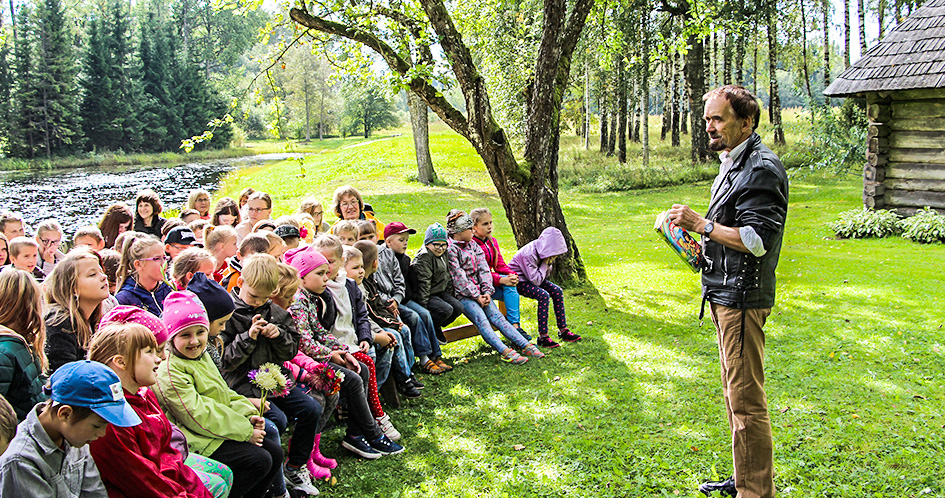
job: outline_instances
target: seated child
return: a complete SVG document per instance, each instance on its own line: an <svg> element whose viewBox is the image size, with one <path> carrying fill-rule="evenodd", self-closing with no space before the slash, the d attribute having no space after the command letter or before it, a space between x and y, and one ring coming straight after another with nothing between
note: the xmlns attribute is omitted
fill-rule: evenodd
<svg viewBox="0 0 945 498"><path fill-rule="evenodd" d="M0 271L2 271L2 267L8 264L9 259L8 246L8 241L5 235L0 232Z"/></svg>
<svg viewBox="0 0 945 498"><path fill-rule="evenodd" d="M33 406L47 398L43 391L44 378L42 374L48 367L43 345L46 339L42 312L43 300L40 288L30 274L20 270L8 270L0 273L0 394L6 398L13 407L16 419L23 420Z"/></svg>
<svg viewBox="0 0 945 498"><path fill-rule="evenodd" d="M212 495L195 472L185 464L183 456L171 446L172 426L161 409L153 392L146 388L156 383L156 371L162 360L157 353L158 346L154 335L145 325L110 323L101 328L95 335L89 348L89 359L106 365L119 376L125 399L138 415L143 423L127 428L109 428L105 436L91 443L90 450L110 496L151 497L211 498Z"/></svg>
<svg viewBox="0 0 945 498"><path fill-rule="evenodd" d="M176 288L176 290L182 290L186 289L188 282L192 279L195 274L200 273L207 275L211 275L216 265L212 254L208 251L202 248L196 247L192 247L181 252L173 262L170 270L171 282Z"/></svg>
<svg viewBox="0 0 945 498"><path fill-rule="evenodd" d="M329 421L330 417L337 405L339 397L337 393L322 393L312 382L324 362L318 362L299 351L294 358L284 363L284 367L288 370L301 388L323 407L322 415L319 421L319 427L324 427ZM279 263L279 280L278 287L271 297L273 303L288 311L294 300L301 283L299 272L296 268L284 263ZM313 478L320 480L329 479L331 475L330 470L338 464L334 461L321 456L318 446L321 434L316 434L312 455L307 463L307 467ZM318 462L329 463L320 466Z"/></svg>
<svg viewBox="0 0 945 498"><path fill-rule="evenodd" d="M34 239L27 237L17 237L10 239L8 246L8 256L11 264L5 268L16 268L30 273L38 282L42 282L46 276L44 272L37 266L39 250L39 246Z"/></svg>
<svg viewBox="0 0 945 498"><path fill-rule="evenodd" d="M201 219L200 212L195 209L189 208L182 210L178 216L185 226L186 225L196 220Z"/></svg>
<svg viewBox="0 0 945 498"><path fill-rule="evenodd" d="M475 208L469 214L474 224L473 231L473 240L478 243L484 254L488 265L492 273L493 285L496 290L492 296L494 300L505 301L506 317L510 324L518 330L521 335L530 341L531 337L520 327L520 297L516 287L519 281L519 277L505 262L500 251L496 237L492 237L493 227L493 218L491 212L486 208Z"/></svg>
<svg viewBox="0 0 945 498"><path fill-rule="evenodd" d="M378 237L376 225L373 220L357 220L358 234L358 241L367 240L376 244L378 243Z"/></svg>
<svg viewBox="0 0 945 498"><path fill-rule="evenodd" d="M15 436L18 420L13 408L7 400L0 394L0 456L5 452L9 444Z"/></svg>
<svg viewBox="0 0 945 498"><path fill-rule="evenodd" d="M174 424L167 421L171 432L169 445L180 454L184 464L191 468L197 475L205 487L217 498L227 496L232 486L233 480L232 472L227 466L206 457L190 452L186 437L182 431ZM168 330L161 319L142 309L131 306L120 305L102 317L99 327L103 329L110 325L132 325L143 326L153 335L156 346L155 353L162 362L167 360L167 350ZM135 403L126 396L127 400L134 407ZM164 415L162 410L161 417L168 420Z"/></svg>
<svg viewBox="0 0 945 498"><path fill-rule="evenodd" d="M70 252L57 266L45 282L45 290L47 306L45 311L46 339L46 355L49 361L50 371L54 371L65 363L85 359L89 342L96 330L101 316L104 302L109 298L107 278L101 268L99 256L87 248L78 248Z"/></svg>
<svg viewBox="0 0 945 498"><path fill-rule="evenodd" d="M358 223L352 220L341 220L331 227L330 233L335 235L341 240L343 245L353 245L358 239L359 232Z"/></svg>
<svg viewBox="0 0 945 498"><path fill-rule="evenodd" d="M285 246L286 251L299 247L301 235L300 228L287 223L277 226L274 233L281 238Z"/></svg>
<svg viewBox="0 0 945 498"><path fill-rule="evenodd" d="M518 365L528 361L527 356L541 358L545 355L533 344L529 343L516 329L512 327L491 300L491 296L494 291L491 274L482 250L477 243L473 242L472 221L470 217L460 210L452 210L448 216L447 230L451 238L448 251L450 264L450 269L456 293L463 306L465 316L478 328L483 339L498 352L502 355L502 360ZM525 357L504 344L492 328L490 323L498 328L501 333L523 352Z"/></svg>
<svg viewBox="0 0 945 498"><path fill-rule="evenodd" d="M260 397L262 392L251 381L248 374L268 362L280 365L294 358L299 349L299 335L294 321L286 310L272 303L270 297L278 286L278 264L275 258L266 254L256 254L248 258L243 266L241 287L231 294L235 304L234 316L228 321L221 335L224 345L223 360L223 375L232 389L245 396ZM301 492L317 494L306 465L312 452L322 410L321 405L296 386L292 386L286 394L270 398L271 407L266 411L266 417L275 423L280 433L284 434L289 420L296 419L296 425L290 442L288 460L284 469L286 484Z"/></svg>
<svg viewBox="0 0 945 498"><path fill-rule="evenodd" d="M6 238L9 241L17 237L21 237L25 236L25 224L22 218L19 214L8 211L2 211L0 214L0 231Z"/></svg>
<svg viewBox="0 0 945 498"><path fill-rule="evenodd" d="M65 255L60 251L63 235L62 226L54 219L47 219L40 223L36 228L35 240L39 245L39 254L37 266L44 274L49 275L58 263Z"/></svg>
<svg viewBox="0 0 945 498"><path fill-rule="evenodd" d="M188 291L175 291L168 296L165 305L168 312L163 318L168 334L168 358L158 366L157 380L152 389L167 417L185 434L190 451L211 458L228 466L233 472L231 495L258 498L264 498L280 473L283 454L277 429L267 431L264 419L258 416L258 408L248 399L230 389L209 356L204 354L210 323L202 306L194 294Z"/></svg>
<svg viewBox="0 0 945 498"><path fill-rule="evenodd" d="M187 290L197 295L206 310L210 324L208 331L208 340L206 351L218 368L222 369L222 361L223 343L219 335L234 312L235 305L230 295L224 288L201 273L197 273L188 283Z"/></svg>
<svg viewBox="0 0 945 498"><path fill-rule="evenodd" d="M213 255L216 262L216 266L211 276L213 280L219 283L222 279L224 275L224 271L228 268L228 259L235 256L238 252L237 238L235 230L230 225L223 225L217 226L211 225L204 228L204 237L205 247Z"/></svg>
<svg viewBox="0 0 945 498"><path fill-rule="evenodd" d="M581 341L581 336L570 331L567 327L562 289L546 278L550 273L554 259L568 252L566 243L559 229L549 226L540 235L538 239L525 245L513 257L509 267L521 277L517 286L519 295L538 300L538 321L539 335L538 344L544 347L558 347L557 343L548 336L548 316L549 300L553 303L559 339L569 342Z"/></svg>
<svg viewBox="0 0 945 498"><path fill-rule="evenodd" d="M382 301L372 278L377 269L377 245L373 242L366 240L357 243L350 249L346 248L344 253L346 269L349 278L354 279L362 292L374 334L375 352L377 356L376 364L388 363L387 374L392 368L397 389L404 396L411 399L419 398L421 394L418 387L411 379L411 366L413 355L412 350L407 354L403 337L412 335L410 329L387 307L389 303ZM387 379L387 375L379 375L378 384L382 385Z"/></svg>
<svg viewBox="0 0 945 498"><path fill-rule="evenodd" d="M242 268L241 261L253 254L267 253L270 247L270 243L264 234L256 234L250 233L240 242L238 251L236 255L226 260L227 264L227 268L223 271L219 283L229 292L231 292L240 285L240 280Z"/></svg>
<svg viewBox="0 0 945 498"><path fill-rule="evenodd" d="M27 496L35 498L107 497L107 491L86 445L105 435L110 424L120 427L130 427L140 424L141 420L122 395L121 381L114 372L100 363L85 360L65 364L52 374L48 390L51 400L36 405L18 427L17 433L0 459L0 496Z"/></svg>
<svg viewBox="0 0 945 498"><path fill-rule="evenodd" d="M414 292L412 301L419 307L428 310L432 320L438 342L445 344L446 340L441 328L450 324L463 313L463 305L454 295L454 287L449 268L449 260L446 254L448 246L446 229L438 223L434 223L425 230L424 245L412 260L408 276L409 284ZM421 362L421 367L426 373L435 374L443 373L447 370L431 359L425 363Z"/></svg>
<svg viewBox="0 0 945 498"><path fill-rule="evenodd" d="M118 274L118 286L119 290L115 296L120 304L136 306L143 308L160 318L163 308L163 302L167 295L173 290L165 281L166 258L164 245L157 239L148 235L136 233L123 241L121 252L122 256Z"/></svg>
<svg viewBox="0 0 945 498"><path fill-rule="evenodd" d="M397 454L403 452L403 447L392 441L381 431L372 415L368 402L367 393L372 384L368 366L354 358L346 346L328 332L323 323L326 304L332 301L331 295L326 295L327 284L338 271L338 261L333 259L332 263L313 247L302 247L286 253L287 262L299 271L301 285L289 310L300 332L300 352L315 361L328 362L329 366L343 377L340 391L341 397L347 404L349 415L346 420L348 429L341 446L363 458L376 459L383 455ZM331 461L324 459L319 463L313 452L313 461L323 467L335 468ZM332 240L327 240L326 246L331 247Z"/></svg>
<svg viewBox="0 0 945 498"><path fill-rule="evenodd" d="M337 275L328 281L326 291L321 295L324 307L319 316L326 329L346 347L357 361L367 365L369 374L367 395L370 407L378 426L391 441L400 440L400 433L394 427L388 414L383 411L378 394L375 363L368 353L372 347L373 336L363 296L356 283L347 277L346 272L337 271L343 263L343 247L338 236L327 234L316 238L313 245L329 263L330 273Z"/></svg>
<svg viewBox="0 0 945 498"><path fill-rule="evenodd" d="M411 329L412 337L408 340L405 336L405 352L412 365L414 353L419 358L421 366L431 361L436 368L431 368L439 373L452 370L452 366L448 365L443 359L436 335L436 329L429 311L412 301L413 294L411 286L406 281L410 266L410 258L405 254L410 234L415 234L416 230L407 228L403 223L395 222L385 225L384 241L378 248L378 269L373 278L378 293L382 301L387 303L390 308ZM415 384L417 379L411 375Z"/></svg>
<svg viewBox="0 0 945 498"><path fill-rule="evenodd" d="M86 226L78 229L73 236L73 247L88 246L94 251L99 252L105 249L105 241L101 232L101 230L94 226Z"/></svg>
<svg viewBox="0 0 945 498"><path fill-rule="evenodd" d="M311 218L313 230L313 240L315 235L326 232L330 229L329 224L323 220L324 216L324 209L321 203L314 199L305 199L299 206L297 214L305 214ZM311 239L307 241L311 244Z"/></svg>
<svg viewBox="0 0 945 498"><path fill-rule="evenodd" d="M179 226L170 230L164 239L165 245L165 251L170 261L175 260L180 253L187 249L191 248L196 242L196 237L193 231L187 226Z"/></svg>

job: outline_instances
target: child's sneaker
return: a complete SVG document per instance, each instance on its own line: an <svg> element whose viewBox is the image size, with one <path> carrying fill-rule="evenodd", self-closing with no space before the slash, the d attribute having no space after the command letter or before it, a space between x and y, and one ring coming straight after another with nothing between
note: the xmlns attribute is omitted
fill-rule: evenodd
<svg viewBox="0 0 945 498"><path fill-rule="evenodd" d="M506 348L503 352L501 356L502 360L516 365L520 365L525 363L529 360L515 351L511 348Z"/></svg>
<svg viewBox="0 0 945 498"><path fill-rule="evenodd" d="M380 458L382 455L377 451L373 449L364 436L358 436L346 435L342 442L342 447L363 458L372 460Z"/></svg>
<svg viewBox="0 0 945 498"><path fill-rule="evenodd" d="M532 338L529 334L522 329L520 325L516 324L514 327L527 341L531 342Z"/></svg>
<svg viewBox="0 0 945 498"><path fill-rule="evenodd" d="M285 464L284 469L285 484L290 488L309 495L318 495L319 493L318 489L312 484L311 477L308 470L304 466L296 469L294 469Z"/></svg>
<svg viewBox="0 0 945 498"><path fill-rule="evenodd" d="M413 374L411 374L408 380L416 389L419 389L421 390L426 386L420 382Z"/></svg>
<svg viewBox="0 0 945 498"><path fill-rule="evenodd" d="M397 383L397 391L403 396L408 399L415 399L420 398L422 394L413 384L408 378L407 380L403 382Z"/></svg>
<svg viewBox="0 0 945 498"><path fill-rule="evenodd" d="M401 453L406 449L403 446L390 440L387 436L383 435L376 440L368 442L373 449L382 455L393 455Z"/></svg>
<svg viewBox="0 0 945 498"><path fill-rule="evenodd" d="M560 330L558 335L560 339L569 342L574 342L579 341L583 338L579 335L571 332L569 329L565 328Z"/></svg>
<svg viewBox="0 0 945 498"><path fill-rule="evenodd" d="M386 436L392 441L396 441L400 440L402 436L393 425L389 415L386 414L382 417L375 419L379 427L384 434Z"/></svg>
<svg viewBox="0 0 945 498"><path fill-rule="evenodd" d="M521 351L527 356L538 358L544 358L545 354L540 351L536 345L532 344L529 344Z"/></svg>
<svg viewBox="0 0 945 498"><path fill-rule="evenodd" d="M540 336L537 341L537 345L542 347L549 348L555 348L559 347L559 344L548 336Z"/></svg>

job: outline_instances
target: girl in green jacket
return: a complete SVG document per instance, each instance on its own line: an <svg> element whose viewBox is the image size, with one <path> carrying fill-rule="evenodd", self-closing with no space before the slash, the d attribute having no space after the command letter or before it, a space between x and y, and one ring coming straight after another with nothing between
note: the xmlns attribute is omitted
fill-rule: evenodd
<svg viewBox="0 0 945 498"><path fill-rule="evenodd" d="M231 390L210 357L205 354L209 325L206 312L196 295L188 291L175 291L168 295L164 303L163 319L168 329L168 358L158 367L157 382L152 388L164 412L185 434L191 451L223 463L232 468L234 479L230 497L265 497L276 477L281 476L283 453L275 426L267 430L265 420L258 416L258 408L247 398Z"/></svg>

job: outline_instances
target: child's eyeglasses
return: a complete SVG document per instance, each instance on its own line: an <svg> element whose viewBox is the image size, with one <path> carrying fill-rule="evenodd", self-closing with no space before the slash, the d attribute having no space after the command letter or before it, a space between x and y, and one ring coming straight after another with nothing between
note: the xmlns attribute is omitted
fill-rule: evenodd
<svg viewBox="0 0 945 498"><path fill-rule="evenodd" d="M40 242L44 245L48 246L53 244L58 245L61 243L61 238L59 239L48 239L40 238Z"/></svg>
<svg viewBox="0 0 945 498"><path fill-rule="evenodd" d="M449 246L448 245L447 243L431 243L431 245L433 248L440 249L445 249Z"/></svg>
<svg viewBox="0 0 945 498"><path fill-rule="evenodd" d="M158 261L169 262L171 259L171 257L166 255L161 255L163 256L157 256L150 258L142 258L137 261Z"/></svg>

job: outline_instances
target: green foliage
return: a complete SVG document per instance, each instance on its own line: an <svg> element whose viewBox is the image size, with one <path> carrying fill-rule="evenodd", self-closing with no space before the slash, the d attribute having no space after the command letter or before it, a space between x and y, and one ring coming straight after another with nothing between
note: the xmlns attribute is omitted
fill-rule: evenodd
<svg viewBox="0 0 945 498"><path fill-rule="evenodd" d="M377 82L373 80L366 81L352 80L347 83L343 90L345 102L342 118L342 129L345 134L352 135L363 132L363 138L368 138L372 131L396 126L400 123L394 112L393 102L388 92Z"/></svg>
<svg viewBox="0 0 945 498"><path fill-rule="evenodd" d="M916 212L913 216L903 219L900 223L902 233L902 237L916 242L925 243L945 242L945 216L940 215L926 206L925 208Z"/></svg>
<svg viewBox="0 0 945 498"><path fill-rule="evenodd" d="M887 210L872 210L865 207L842 212L838 220L827 223L827 227L834 231L837 237L844 238L884 237L901 233L900 218L894 212Z"/></svg>
<svg viewBox="0 0 945 498"><path fill-rule="evenodd" d="M847 99L842 106L838 108L815 104L811 106L812 122L804 142L810 146L792 153L793 157L787 158L792 161L799 159L801 164L810 171L823 170L838 174L847 173L860 169L864 160L867 143L867 124L864 111L860 110L851 99Z"/></svg>

